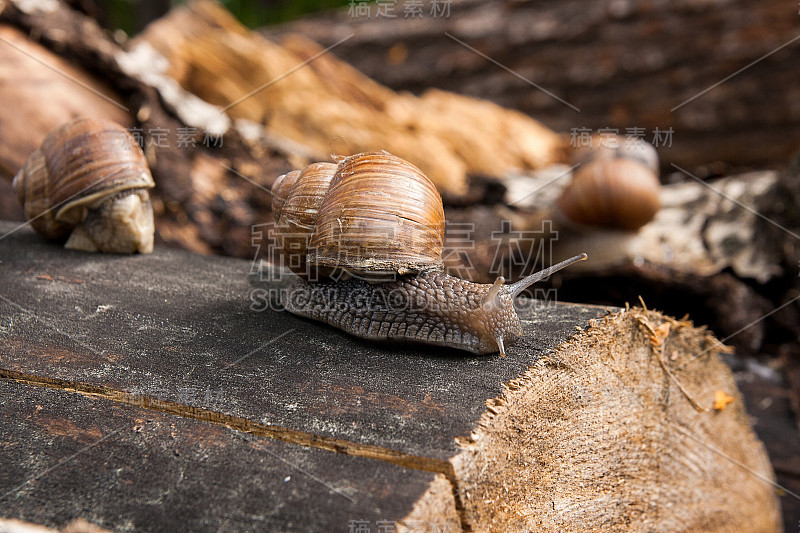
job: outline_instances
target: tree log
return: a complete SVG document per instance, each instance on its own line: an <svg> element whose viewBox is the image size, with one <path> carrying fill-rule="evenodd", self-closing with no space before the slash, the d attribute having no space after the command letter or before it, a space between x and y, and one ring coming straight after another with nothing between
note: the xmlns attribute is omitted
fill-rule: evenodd
<svg viewBox="0 0 800 533"><path fill-rule="evenodd" d="M0 295L0 379L4 399L0 437L11 457L0 476L4 515L54 527L81 517L107 529L217 529L344 530L358 524L395 524L399 530L453 530L556 531L598 528L619 530L778 531L780 520L769 461L749 426L735 382L717 353L724 347L704 330L649 310L623 310L519 300L524 334L503 359L432 348L364 342L326 326L272 310L254 311L255 296L245 279L251 263L158 249L150 256L114 257L66 251L21 228L0 241L0 259L7 282ZM0 223L3 235L16 227Z"/></svg>
<svg viewBox="0 0 800 533"><path fill-rule="evenodd" d="M104 113L96 104L84 106L93 85L79 74L67 79L62 74L88 70L115 90L114 101L120 106L128 108L135 121L133 133L140 141L156 182L152 195L156 218L156 241L203 253L221 253L246 257L251 253L250 234L252 225L264 222L268 215L270 202L268 188L274 178L306 160L291 144L270 142L257 132L244 135L236 128L230 128L219 138L218 122L227 120L223 113L184 91L177 93L184 105L178 119L172 109L166 109L156 88L125 73L122 68L123 48L91 19L58 3L38 5L21 2L21 8L10 2L0 14L0 19L26 32L30 41L37 41L51 50L42 60L48 65L64 65L63 55L73 66L55 70L42 67L42 71L59 79L58 83L49 79L49 89L70 86L69 90L59 91L59 98L47 98L36 92L26 106L4 106L0 112L0 121L12 123L22 117L35 126L9 144L15 150L1 154L0 168L8 170L7 179L16 172L18 163L39 145L49 128L55 128L67 116L96 113L127 125L129 120ZM2 218L11 218L20 211L11 204L16 201L8 183L3 182ZM27 57L17 50L10 49L7 53ZM11 129L2 131L0 136L13 135ZM27 109L23 117L17 107ZM67 98L71 103L62 105Z"/></svg>
<svg viewBox="0 0 800 533"><path fill-rule="evenodd" d="M737 346L739 357L750 354L777 356L772 365L786 364L789 387L776 381L760 399L785 398L799 406L797 369L800 308L797 304L799 241L784 230L800 234L796 167L781 176L761 172L712 184L742 204L737 206L698 184L668 186L674 194L657 220L633 238L596 234L590 237L562 232L553 255L570 253L569 246L589 251L593 261L582 264L593 270L565 272L553 280L561 298L617 305L643 297L678 317L690 311L695 322L711 324L714 331ZM128 45L121 46L84 16L65 8L50 12L25 13L9 3L0 18L23 31L31 51L40 43L51 51L46 62L69 59L76 79L85 74L89 86L105 87L131 110L144 136L145 148L159 188L154 192L158 242L193 250L252 257L253 225L269 222L269 186L274 177L293 167L303 165L319 151L287 139L255 123L233 118L224 137L224 146L204 146L203 133L215 125L209 118L224 116L163 73L153 79L145 72L124 71L121 61L137 58ZM503 189L493 182L473 179L480 187L459 198L449 196L448 221L473 224L472 243L466 250L458 240L454 247L468 254L468 276L489 281L499 241L515 244L509 235L502 236L502 220L511 221L514 229L528 228L531 220L515 201L506 197L513 210L503 205ZM436 92L415 99L385 89L375 90L425 110L424 118L461 113L509 117L489 104ZM37 98L34 110L25 112L31 128L15 128L13 142L4 144L18 160L39 142L45 130L32 117L56 115L73 104L61 106L61 98ZM781 432L770 424L763 433L781 461L782 483L796 490L796 434L788 418ZM357 86L380 87L333 58L312 61L314 77L350 80L343 86L332 84L343 94ZM303 62L321 50L301 39L287 39L280 54ZM0 218L12 217L20 212L6 182L0 181ZM724 138L724 142L738 143L741 135L757 134L746 140L760 150L759 141L773 139L756 127ZM508 137L506 128L491 129L478 119L465 129L487 133L492 140ZM441 500L424 498L414 507L419 514L441 507ZM180 128L194 130L192 146L178 146L176 136ZM0 116L3 124L13 124L7 117L20 118L16 104L3 107ZM188 53L171 58L187 68L202 62ZM785 514L786 524L797 524L797 505ZM464 273L464 265L451 256L445 258L456 272ZM166 147L159 146L158 130L171 132ZM266 42L249 34L242 34L251 47ZM650 16L634 5L630 20ZM474 144L464 141L464 154L479 153ZM711 5L691 16L697 18L720 8ZM487 204L458 209L451 204L456 201L463 205L479 201ZM592 127L632 123L596 120ZM783 57L784 49L764 60L764 66ZM755 364L754 360L731 359L735 367ZM242 27L231 23L233 36L219 38L236 40ZM58 96L74 96L82 91L74 88L60 91ZM527 10L529 5L507 4L506 9ZM423 127L442 134L435 120ZM197 17L191 8L172 14ZM662 160L685 163L662 151ZM773 88L778 91L791 90L791 82ZM175 49L186 36L175 32ZM699 141L692 146L712 147L712 142ZM193 76L179 73L188 87ZM500 169L505 168L505 156L499 153ZM471 172L489 172L478 164ZM450 477L436 481L451 487ZM750 407L761 413L762 401ZM758 73L771 80L772 71ZM737 155L756 151L737 149ZM717 89L697 101L713 97ZM610 261L612 250L622 251ZM608 96L603 86L596 94Z"/></svg>
<svg viewBox="0 0 800 533"><path fill-rule="evenodd" d="M172 11L169 15L153 23L133 41L128 55L146 55L145 50L155 50L167 64L164 73L194 95L222 108L232 117L264 124L268 132L309 146L323 160L331 153L349 154L384 149L408 160L420 167L445 195L462 196L467 192L467 174L487 174L497 176L512 168L540 168L563 158L563 139L534 120L492 104L450 93L433 91L420 98L399 94L376 83L309 40L290 36L285 46L279 46L245 29L217 3L198 0Z"/></svg>
<svg viewBox="0 0 800 533"><path fill-rule="evenodd" d="M718 167L780 168L798 147L800 134L800 101L792 73L798 69L797 3L785 0L709 2L698 0L658 3L605 0L588 4L580 0L492 2L465 0L453 2L425 2L417 16L407 16L413 2L392 2L394 19L373 5L359 13L352 8L310 17L278 27L265 28L262 33L277 40L286 32L303 34L326 46L352 33L356 36L336 47L335 54L378 82L394 89L422 93L433 87L489 100L508 108L521 110L557 131L569 133L578 128L613 128L623 135L632 127L652 142L655 130L674 130L670 143L658 146L662 161L689 168L719 161ZM720 172L709 166L707 173Z"/></svg>

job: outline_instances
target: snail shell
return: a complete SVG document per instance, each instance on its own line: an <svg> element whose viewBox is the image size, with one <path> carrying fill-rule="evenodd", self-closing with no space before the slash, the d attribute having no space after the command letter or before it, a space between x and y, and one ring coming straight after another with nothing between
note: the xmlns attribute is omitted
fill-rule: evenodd
<svg viewBox="0 0 800 533"><path fill-rule="evenodd" d="M276 224L276 233L277 245L287 266L298 275L303 277L316 276L316 272L311 273L307 258L309 242L321 203L324 199L336 170L336 165L332 163L315 163L300 170L296 170L281 176L274 182L272 189L273 198L272 209Z"/></svg>
<svg viewBox="0 0 800 533"><path fill-rule="evenodd" d="M155 186L145 158L138 144L124 127L110 121L79 117L50 132L41 145L28 158L13 180L12 184L32 228L47 239L60 240L68 237L65 248L120 253L152 253L154 228L152 207L147 190Z"/></svg>
<svg viewBox="0 0 800 533"><path fill-rule="evenodd" d="M441 258L444 242L444 212L440 195L431 181L414 165L386 151L359 154L345 158L337 164L316 163L278 178L273 186L273 211L277 222L278 246L289 259L289 268L303 277L310 271L318 274L339 270L353 274L374 278L387 274L405 274L443 268Z"/></svg>
<svg viewBox="0 0 800 533"><path fill-rule="evenodd" d="M624 139L610 145L596 143L590 148L577 150L572 161L580 164L571 181L566 187L557 201L558 214L574 225L602 227L630 231L635 231L650 221L660 209L660 184L658 176L658 156L653 146L638 140Z"/></svg>
<svg viewBox="0 0 800 533"><path fill-rule="evenodd" d="M572 263L586 258L585 253L509 285L500 277L492 284L476 284L444 273L441 254L444 244L444 213L441 198L430 180L411 164L386 152L355 154L335 164L317 163L279 177L273 185L273 204L278 244L288 265L298 276L281 295L281 304L292 313L324 322L362 338L377 340L396 340L452 347L478 353L505 352L505 345L514 342L523 332L513 304L514 297L531 284ZM352 277L325 277L339 268L347 271ZM393 274L389 281L376 282L375 273Z"/></svg>

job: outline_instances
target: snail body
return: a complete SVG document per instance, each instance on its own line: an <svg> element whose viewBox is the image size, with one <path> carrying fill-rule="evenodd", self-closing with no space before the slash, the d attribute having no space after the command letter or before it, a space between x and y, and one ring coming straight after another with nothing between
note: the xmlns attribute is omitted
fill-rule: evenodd
<svg viewBox="0 0 800 533"><path fill-rule="evenodd" d="M321 321L364 339L402 341L446 346L476 353L501 353L523 333L513 304L514 297L531 284L576 261L586 259L583 254L532 275L514 284L505 284L502 276L492 284L473 283L444 273L441 256L444 240L444 217L441 199L432 183L413 165L386 152L356 154L344 159L338 165L312 166L279 177L273 186L273 209L277 222L278 246L297 277L282 294L281 301L285 309L297 315ZM309 176L310 185L304 184L303 175ZM303 257L295 257L299 249Z"/></svg>
<svg viewBox="0 0 800 533"><path fill-rule="evenodd" d="M431 270L376 284L357 278L336 281L328 280L312 283L298 281L290 285L282 299L283 306L293 314L321 321L364 339L389 341L394 340L451 347L479 354L498 352L505 356L505 345L512 344L522 335L520 320L514 308L514 297L533 283L572 263L587 258L582 254L537 273L514 284L506 285L501 276L492 284L473 283L439 271Z"/></svg>
<svg viewBox="0 0 800 533"><path fill-rule="evenodd" d="M12 184L32 228L47 239L66 240L65 248L89 251L100 251L118 253L152 253L154 228L152 207L147 190L155 186L143 153L134 139L123 127L111 121L79 117L50 132L41 145L28 158L14 178Z"/></svg>

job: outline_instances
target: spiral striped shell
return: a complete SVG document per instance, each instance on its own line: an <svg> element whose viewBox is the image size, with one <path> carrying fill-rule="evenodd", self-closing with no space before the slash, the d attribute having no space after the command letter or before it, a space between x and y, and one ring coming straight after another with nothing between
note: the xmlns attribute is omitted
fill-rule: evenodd
<svg viewBox="0 0 800 533"><path fill-rule="evenodd" d="M594 141L592 146L578 149L573 156L573 162L579 164L570 183L566 187L556 203L560 213L571 223L582 227L599 227L634 232L652 220L660 208L660 183L658 175L658 154L651 145L636 139L613 139L613 143L606 145Z"/></svg>
<svg viewBox="0 0 800 533"><path fill-rule="evenodd" d="M155 186L142 150L126 129L112 121L79 117L50 132L41 145L28 158L13 180L12 185L32 227L45 237L55 239L66 237L75 225L83 221L86 209L95 207L105 199L122 191L139 188L148 189Z"/></svg>
<svg viewBox="0 0 800 533"><path fill-rule="evenodd" d="M302 276L339 270L362 276L381 273L405 274L442 268L441 256L444 243L444 213L441 198L433 183L415 166L385 151L352 155L337 163L315 163L299 171L293 171L277 179L273 186L273 210L277 224L278 245L292 270Z"/></svg>

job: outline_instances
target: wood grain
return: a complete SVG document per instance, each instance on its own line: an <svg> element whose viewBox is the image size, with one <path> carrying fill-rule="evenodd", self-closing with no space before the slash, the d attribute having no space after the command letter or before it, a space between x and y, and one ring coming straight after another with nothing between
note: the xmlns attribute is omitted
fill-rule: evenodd
<svg viewBox="0 0 800 533"><path fill-rule="evenodd" d="M348 530L349 520L390 521L401 531L422 527L518 530L564 528L580 520L597 521L606 498L627 502L613 515L615 525L635 531L651 515L663 530L676 527L676 515L698 525L703 510L684 494L701 494L726 518L703 523L705 531L723 531L732 521L772 531L777 515L769 465L737 402L720 415L705 410L715 386L737 395L730 373L715 354L716 344L706 331L654 314L634 310L608 315L605 308L550 303L520 309L525 337L503 358L421 347L359 341L339 331L277 311L250 309L249 262L160 249L147 256L110 256L66 251L11 223L0 223L0 265L5 283L0 291L0 384L5 388L0 440L12 456L0 486L14 503L4 515L57 527L79 516L110 529L194 530L217 529ZM705 442L708 435L738 435L731 441L712 443L725 453L711 454L681 438L658 440L660 411L668 413L668 423ZM558 501L572 509L557 520L538 504L550 502L556 493L571 494ZM728 483L708 483L707 471L736 484L750 505L727 498ZM670 513L647 515L648 496L656 487ZM610 433L619 436L587 456L581 448ZM300 487L285 481L291 466L305 474ZM738 458L748 469L732 469L729 457ZM574 476L557 475L574 462ZM641 439L660 444L640 448ZM691 465L703 462L699 477ZM611 474L627 483L607 482Z"/></svg>

